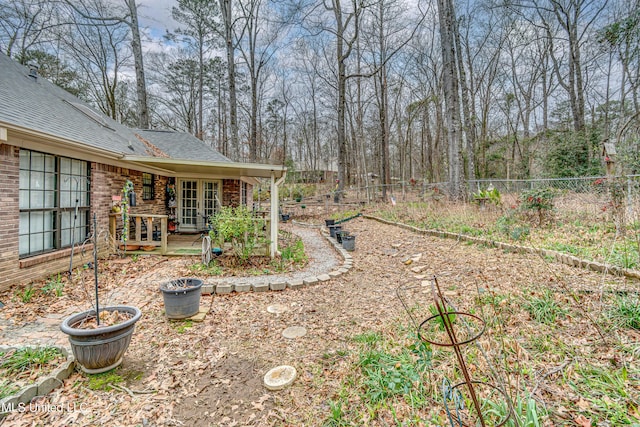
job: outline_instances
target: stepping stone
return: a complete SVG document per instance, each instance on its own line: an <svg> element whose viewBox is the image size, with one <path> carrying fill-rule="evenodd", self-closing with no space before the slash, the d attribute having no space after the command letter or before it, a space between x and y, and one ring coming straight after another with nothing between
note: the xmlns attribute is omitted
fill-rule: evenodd
<svg viewBox="0 0 640 427"><path fill-rule="evenodd" d="M282 304L274 304L267 307L267 312L274 314L281 314L287 311L288 311L288 307Z"/></svg>
<svg viewBox="0 0 640 427"><path fill-rule="evenodd" d="M282 333L283 337L287 338L288 339L292 339L299 338L305 336L307 332L306 328L299 326L293 326L285 329Z"/></svg>
<svg viewBox="0 0 640 427"><path fill-rule="evenodd" d="M287 365L283 365L272 369L267 372L264 377L264 386L269 390L275 391L283 389L293 383L297 375L296 369L294 367Z"/></svg>
<svg viewBox="0 0 640 427"><path fill-rule="evenodd" d="M207 313L208 313L209 309L208 307L204 307L200 306L199 309L198 313L188 318L188 319L196 322L200 322L204 321L205 318Z"/></svg>

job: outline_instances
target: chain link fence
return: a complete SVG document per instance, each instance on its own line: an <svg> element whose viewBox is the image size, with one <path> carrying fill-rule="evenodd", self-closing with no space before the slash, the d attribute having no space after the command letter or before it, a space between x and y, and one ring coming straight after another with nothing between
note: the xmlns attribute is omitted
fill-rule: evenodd
<svg viewBox="0 0 640 427"><path fill-rule="evenodd" d="M570 209L600 213L610 210L624 208L628 216L640 213L640 174L617 177L596 176L592 177L533 179L528 180L510 179L480 179L466 182L468 201L474 201L474 193L494 188L500 192L503 206L512 206L517 204L520 196L523 192L544 188L552 188L558 190L555 202L556 209ZM419 182L413 180L404 182L399 181L389 185L372 184L364 187L352 186L346 187L341 198L341 204L359 204L376 202L391 203L409 202L413 201L436 202L448 200L448 182L433 183ZM314 199L323 204L334 205L335 190L326 186L316 186L312 192L305 195L304 199L308 202Z"/></svg>

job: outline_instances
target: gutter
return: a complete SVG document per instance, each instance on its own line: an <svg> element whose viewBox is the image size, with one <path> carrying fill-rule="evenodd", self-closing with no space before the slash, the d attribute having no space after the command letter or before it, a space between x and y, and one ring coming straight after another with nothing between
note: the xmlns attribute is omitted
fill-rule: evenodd
<svg viewBox="0 0 640 427"><path fill-rule="evenodd" d="M44 139L55 142L65 147L90 154L96 154L114 160L120 160L125 157L125 153L119 153L95 147L75 141L63 138L50 134L5 123L2 123L1 126L10 131L38 139ZM34 143L44 144L36 140Z"/></svg>

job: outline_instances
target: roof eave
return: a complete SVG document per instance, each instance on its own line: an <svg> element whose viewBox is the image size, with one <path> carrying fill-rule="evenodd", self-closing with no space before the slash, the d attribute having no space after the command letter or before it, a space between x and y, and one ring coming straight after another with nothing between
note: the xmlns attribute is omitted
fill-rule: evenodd
<svg viewBox="0 0 640 427"><path fill-rule="evenodd" d="M129 163L158 168L178 176L183 174L212 173L225 174L234 177L269 178L273 176L278 179L285 174L287 169L284 165L278 165L251 163L207 161L139 156L129 155L125 155L122 160Z"/></svg>
<svg viewBox="0 0 640 427"><path fill-rule="evenodd" d="M91 154L99 155L103 157L114 159L121 159L124 154L91 146L81 142L61 137L47 133L5 122L0 122L0 127L16 133L22 135L38 140L40 139L45 140L49 143L52 142L68 148L72 148L75 150ZM8 140L12 138L7 138Z"/></svg>

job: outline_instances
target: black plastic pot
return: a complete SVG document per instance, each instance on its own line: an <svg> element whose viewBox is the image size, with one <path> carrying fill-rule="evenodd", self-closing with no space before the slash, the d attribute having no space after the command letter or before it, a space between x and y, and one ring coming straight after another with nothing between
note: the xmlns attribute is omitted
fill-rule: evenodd
<svg viewBox="0 0 640 427"><path fill-rule="evenodd" d="M346 235L347 237L350 233L350 232L343 230L341 231L337 231L336 234L336 238L337 242L341 244L343 241L343 239Z"/></svg>
<svg viewBox="0 0 640 427"><path fill-rule="evenodd" d="M351 235L347 235L342 237L342 243L343 249L347 250L348 251L354 251L355 249L355 236Z"/></svg>
<svg viewBox="0 0 640 427"><path fill-rule="evenodd" d="M336 238L336 233L337 231L341 231L342 227L341 225L330 225L329 228L330 233L330 237L335 238Z"/></svg>
<svg viewBox="0 0 640 427"><path fill-rule="evenodd" d="M84 329L79 327L84 321L96 317L95 309L72 315L64 320L60 327L63 332L68 335L74 357L84 372L94 374L108 371L121 364L123 356L129 345L135 328L135 323L141 318L141 312L138 308L129 306L112 306L101 308L100 313L106 311L110 312L117 311L127 313L131 315L130 319L115 325L100 327L93 329Z"/></svg>
<svg viewBox="0 0 640 427"><path fill-rule="evenodd" d="M335 220L333 219L325 219L325 225L328 227L335 224Z"/></svg>
<svg viewBox="0 0 640 427"><path fill-rule="evenodd" d="M202 279L192 278L178 278L162 284L160 287L163 295L166 315L169 319L182 319L190 317L198 313L200 304L201 290L203 283Z"/></svg>

